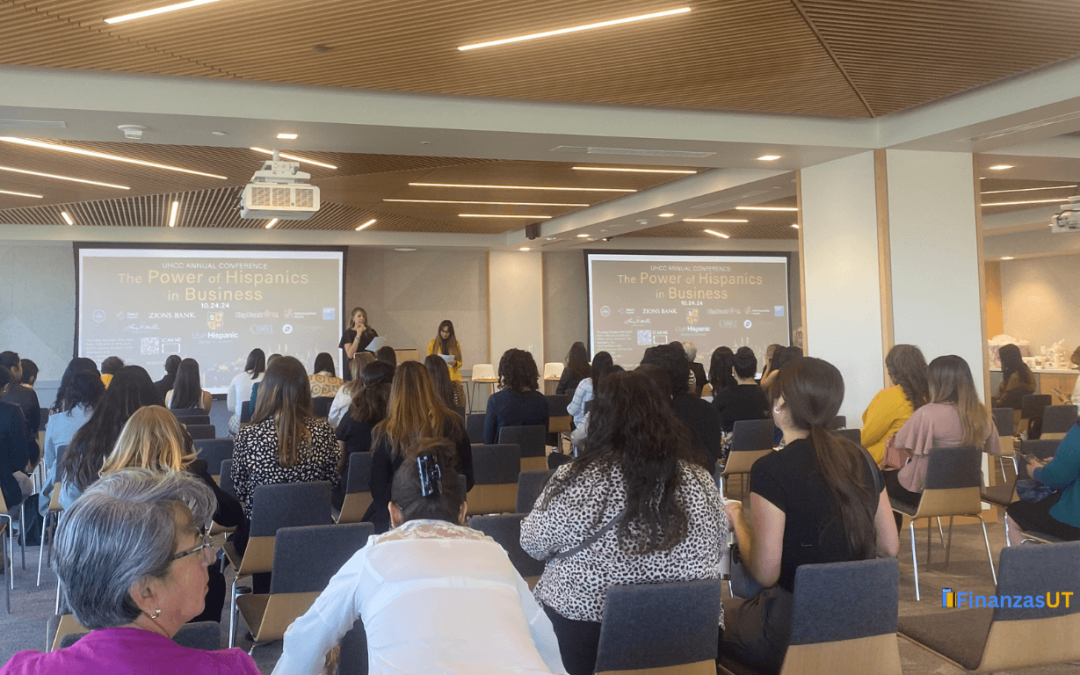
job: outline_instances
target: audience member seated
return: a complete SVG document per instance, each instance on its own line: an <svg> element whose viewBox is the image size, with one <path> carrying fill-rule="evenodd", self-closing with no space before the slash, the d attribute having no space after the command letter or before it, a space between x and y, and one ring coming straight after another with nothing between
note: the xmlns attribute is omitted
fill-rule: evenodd
<svg viewBox="0 0 1080 675"><path fill-rule="evenodd" d="M591 377L592 373L588 352L583 342L578 341L572 344L565 358L565 364L556 389L556 395L573 395L581 381Z"/></svg>
<svg viewBox="0 0 1080 675"><path fill-rule="evenodd" d="M163 405L150 377L144 369L138 366L124 366L111 378L112 382L93 409L90 419L76 431L67 450L59 463L60 467L57 474L62 490L57 498L65 510L97 480L105 459L111 453L122 430L131 416L143 406Z"/></svg>
<svg viewBox="0 0 1080 675"><path fill-rule="evenodd" d="M696 361L698 350L694 343L685 341L681 343L690 365L690 371L688 391L698 397L700 397L707 381L707 378L704 366Z"/></svg>
<svg viewBox="0 0 1080 675"><path fill-rule="evenodd" d="M734 384L714 392L712 404L719 414L721 431L732 433L735 421L769 419L771 404L761 388L755 380L757 361L753 350L748 347L741 347L732 357L729 376Z"/></svg>
<svg viewBox="0 0 1080 675"><path fill-rule="evenodd" d="M173 388L179 367L182 360L180 356L173 354L167 357L164 363L165 376L160 380L153 383L163 401L168 393Z"/></svg>
<svg viewBox="0 0 1080 675"><path fill-rule="evenodd" d="M447 364L450 379L457 403L452 407L464 405L464 393L463 378L460 372L460 368L463 364L462 349L457 339L455 330L451 320L443 320L439 325L436 338L432 339L427 346L426 355L435 355L454 356L452 362Z"/></svg>
<svg viewBox="0 0 1080 675"><path fill-rule="evenodd" d="M312 398L331 397L335 396L344 383L344 379L336 377L336 368L332 357L329 353L321 352L316 357L313 367L313 374L309 376Z"/></svg>
<svg viewBox="0 0 1080 675"><path fill-rule="evenodd" d="M100 371L103 384L107 389L110 385L111 380L116 373L126 365L119 357L111 356L104 359L101 365Z"/></svg>
<svg viewBox="0 0 1080 675"><path fill-rule="evenodd" d="M8 513L17 514L20 506L32 493L32 484L25 471L30 458L30 452L25 430L25 420L19 406L0 401L0 491L8 508ZM11 371L0 365L0 399L16 380ZM0 556L6 555L0 551Z"/></svg>
<svg viewBox="0 0 1080 675"><path fill-rule="evenodd" d="M424 364L436 393L445 406L452 410L464 406L464 400L459 397L459 388L454 386L449 368L446 363L439 355L430 354L425 357Z"/></svg>
<svg viewBox="0 0 1080 675"><path fill-rule="evenodd" d="M544 395L539 391L539 373L531 352L512 348L506 351L501 358L498 371L500 390L488 399L485 418L484 433L484 444L497 444L501 427L518 426L541 425L547 429L549 419L547 401Z"/></svg>
<svg viewBox="0 0 1080 675"><path fill-rule="evenodd" d="M388 508L393 499L392 488L394 474L405 460L414 461L407 453L418 438L444 438L453 445L456 452L455 469L466 476L467 489L471 489L474 483L471 446L462 418L445 406L435 393L425 367L419 363L410 361L400 365L395 370L385 419L377 424L372 432L372 445L370 489L373 501L363 516L362 521L373 523L376 533L387 532L391 526Z"/></svg>
<svg viewBox="0 0 1080 675"><path fill-rule="evenodd" d="M338 425L347 412L352 402L363 386L361 375L367 365L376 361L373 353L365 351L359 353L348 361L348 375L345 382L335 395L330 407L328 415L328 421L331 426L336 429Z"/></svg>
<svg viewBox="0 0 1080 675"><path fill-rule="evenodd" d="M384 345L377 350L375 354L376 356L376 360L385 362L395 366L397 365L396 351L390 345Z"/></svg>
<svg viewBox="0 0 1080 675"><path fill-rule="evenodd" d="M320 675L326 655L359 618L364 622L371 673L564 673L557 641L550 622L499 544L465 524L467 507L458 479L454 448L444 440L425 439L405 451L412 459L396 470L389 512L394 530L374 537L341 568L305 615L294 621L285 635L283 654L273 673L293 675Z"/></svg>
<svg viewBox="0 0 1080 675"><path fill-rule="evenodd" d="M730 348L725 346L715 348L710 358L710 366L708 376L712 391L712 395L715 399L721 391L736 385L736 381L732 373L734 362L734 354Z"/></svg>
<svg viewBox="0 0 1080 675"><path fill-rule="evenodd" d="M794 346L788 346L775 350L770 370L768 376L763 376L760 384L767 395L773 382L779 370L788 364L804 357L801 348Z"/></svg>
<svg viewBox="0 0 1080 675"><path fill-rule="evenodd" d="M641 361L641 365L656 365L667 373L673 394L672 401L675 416L688 426L702 451L709 459L710 467L721 457L721 433L719 412L707 402L688 393L689 363L681 346L668 344L655 346L647 349Z"/></svg>
<svg viewBox="0 0 1080 675"><path fill-rule="evenodd" d="M1015 344L1008 344L1000 347L999 352L1002 374L1002 378L993 407L1021 410L1024 396L1035 393L1035 378L1030 368L1024 363L1020 349Z"/></svg>
<svg viewBox="0 0 1080 675"><path fill-rule="evenodd" d="M394 370L390 364L376 361L369 364L355 380L363 385L335 432L341 454L339 469L342 478L340 489L333 493L334 506L340 509L344 499L344 492L350 455L357 452L370 452L372 445L372 432L377 424L386 418L387 410Z"/></svg>
<svg viewBox="0 0 1080 675"><path fill-rule="evenodd" d="M765 378L773 369L773 362L779 357L779 352L783 349L782 345L774 343L768 346L764 355L762 376L760 382L764 382Z"/></svg>
<svg viewBox="0 0 1080 675"><path fill-rule="evenodd" d="M24 425L28 451L30 455L30 464L36 465L41 456L37 441L40 424L40 403L37 395L32 386L24 385L25 375L22 364L32 362L20 359L17 353L7 351L0 354L0 366L7 367L13 377L12 381L3 397L3 402L16 405L21 409L24 419ZM35 377L37 372L36 364L32 366Z"/></svg>
<svg viewBox="0 0 1080 675"><path fill-rule="evenodd" d="M146 406L135 412L123 429L112 452L106 459L100 473L102 478L129 468L146 469L157 473L184 471L200 479L213 490L215 499L212 520L220 526L235 527L240 525L244 517L242 506L236 498L220 489L209 473L206 460L198 459L190 435L176 417L163 406ZM225 579L217 565L212 565L209 571L210 578L206 593L204 611L191 621L220 621L226 593Z"/></svg>
<svg viewBox="0 0 1080 675"><path fill-rule="evenodd" d="M1080 465L1080 422L1071 428L1059 445L1052 460L1045 465L1033 458L1028 458L1028 475L1052 489L1053 493L1037 502L1016 501L1007 508L1006 515L1015 526L1009 529L1011 545L1019 545L1023 538L1023 532L1032 532L1045 534L1065 540L1073 541L1080 540Z"/></svg>
<svg viewBox="0 0 1080 675"><path fill-rule="evenodd" d="M959 356L949 355L936 358L929 364L927 372L929 403L916 410L891 441L894 447L911 456L911 460L899 470L885 472L885 478L890 496L908 505L917 506L924 488L929 453L933 448L944 447L973 446L995 455L1001 454L998 433L989 413L980 400L968 364ZM902 524L902 517L898 512L895 517L898 531Z"/></svg>
<svg viewBox="0 0 1080 675"><path fill-rule="evenodd" d="M586 412L584 405L593 399L593 393L599 379L613 364L612 356L606 350L594 354L591 366L591 377L583 379L576 388L572 399L567 408L568 412L573 418L573 422L576 426L580 426Z"/></svg>
<svg viewBox="0 0 1080 675"><path fill-rule="evenodd" d="M895 385L882 390L874 397L862 416L861 443L869 452L879 466L895 469L901 468L904 463L902 453L895 451L889 463L885 463L888 444L916 410L928 403L927 364L921 351L917 346L901 344L893 347L888 354L885 361L888 377Z"/></svg>
<svg viewBox="0 0 1080 675"><path fill-rule="evenodd" d="M230 383L227 390L227 409L233 413L228 424L228 430L231 436L235 436L239 431L242 409L242 402L250 400L254 384L262 380L266 369L266 363L265 354L262 349L255 348L249 353L243 371L235 376Z"/></svg>
<svg viewBox="0 0 1080 675"><path fill-rule="evenodd" d="M19 652L0 671L2 675L61 673L68 675L94 675L112 673L129 675L260 674L251 657L240 650L204 651L179 646L171 639L185 623L203 612L209 565L217 565L213 547L205 529L215 508L213 491L201 480L181 472L156 473L139 469L128 469L103 478L63 515L56 536L55 567L76 622L92 631L70 647L45 654L34 651Z"/></svg>
<svg viewBox="0 0 1080 675"><path fill-rule="evenodd" d="M840 371L826 361L806 357L779 370L773 385L773 420L783 432L784 448L758 460L751 470L749 516L738 501L726 504L746 570L765 588L729 614L720 651L763 672L778 672L790 641L795 573L800 565L860 560L896 555L899 547L897 533L891 522L891 508L879 471L867 453L856 444L829 432L826 427L839 410L845 392Z"/></svg>
<svg viewBox="0 0 1080 675"><path fill-rule="evenodd" d="M21 384L33 390L39 373L39 369L37 365L34 361L27 359L21 359L20 362L22 370Z"/></svg>
<svg viewBox="0 0 1080 675"><path fill-rule="evenodd" d="M715 578L728 531L725 516L713 477L697 464L695 443L647 375L626 372L609 374L601 380L590 415L589 439L577 459L558 468L522 525L520 542L525 552L547 564L534 592L551 620L558 639L563 663L571 675L592 674L595 665L604 603L609 587L619 584L658 583Z"/></svg>
<svg viewBox="0 0 1080 675"><path fill-rule="evenodd" d="M575 456L579 453L588 437L588 429L590 421L590 416L587 411L582 419L582 424L573 429L570 440ZM609 374L626 372L624 368L618 365L612 365L599 376L601 380ZM662 374L663 385L666 389L667 383L666 373L664 374L657 368L656 370ZM551 456L549 456L549 468L556 468L551 465ZM564 458L556 458L556 463ZM670 393L664 394L670 399ZM561 449L557 452L561 453Z"/></svg>
<svg viewBox="0 0 1080 675"><path fill-rule="evenodd" d="M202 390L199 364L195 359L185 358L181 362L173 388L166 396L165 401L166 407L176 410L198 409L209 413L212 405L212 397L210 392Z"/></svg>
<svg viewBox="0 0 1080 675"><path fill-rule="evenodd" d="M257 406L257 402L259 387L261 383L261 379L252 384L250 403L250 408L253 414ZM281 358L281 354L276 353L269 356L266 360L266 367L268 368L276 360ZM264 378L265 376L265 370L264 372Z"/></svg>
<svg viewBox="0 0 1080 675"><path fill-rule="evenodd" d="M69 365L58 390L57 401L48 419L44 441L43 458L47 474L38 503L39 513L43 516L47 513L52 493L59 476L57 457L57 449L63 445L70 445L75 434L90 418L94 409L105 393L105 389L95 365L88 359L74 359ZM72 372L73 367L85 369Z"/></svg>

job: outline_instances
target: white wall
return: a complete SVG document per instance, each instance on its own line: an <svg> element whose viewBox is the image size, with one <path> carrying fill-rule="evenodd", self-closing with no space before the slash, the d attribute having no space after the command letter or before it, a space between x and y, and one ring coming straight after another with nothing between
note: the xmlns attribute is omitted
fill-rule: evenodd
<svg viewBox="0 0 1080 675"><path fill-rule="evenodd" d="M876 204L873 153L864 153L805 169L801 173L801 194L807 315L807 337L808 355L828 360L841 371L845 382L845 398L839 414L847 415L849 426L857 426L864 408L883 385L883 371Z"/></svg>
<svg viewBox="0 0 1080 675"><path fill-rule="evenodd" d="M491 251L488 255L490 350L491 363L497 368L500 357L507 349L514 348L524 349L532 353L539 369L543 367L544 348L543 297L543 271L542 254L538 252L513 252Z"/></svg>
<svg viewBox="0 0 1080 675"><path fill-rule="evenodd" d="M1004 318L1004 329L1007 334L1030 341L1033 353L1038 354L1041 346L1049 347L1063 338L1070 353L1080 342L1080 254L1008 261L1001 262L1002 305Z"/></svg>

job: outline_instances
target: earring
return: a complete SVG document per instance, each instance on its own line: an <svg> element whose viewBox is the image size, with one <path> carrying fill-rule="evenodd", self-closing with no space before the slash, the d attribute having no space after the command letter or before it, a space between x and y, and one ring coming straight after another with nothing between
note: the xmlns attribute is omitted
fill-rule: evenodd
<svg viewBox="0 0 1080 675"><path fill-rule="evenodd" d="M152 615L150 615L151 620L152 619L157 619L163 611L159 608L160 609L156 609Z"/></svg>
<svg viewBox="0 0 1080 675"><path fill-rule="evenodd" d="M781 413L781 410L779 406L775 406L773 410L774 413L779 414Z"/></svg>

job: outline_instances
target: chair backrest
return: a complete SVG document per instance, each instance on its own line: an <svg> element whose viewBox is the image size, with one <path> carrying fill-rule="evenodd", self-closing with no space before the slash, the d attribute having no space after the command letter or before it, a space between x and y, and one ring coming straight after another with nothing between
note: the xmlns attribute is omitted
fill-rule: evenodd
<svg viewBox="0 0 1080 675"><path fill-rule="evenodd" d="M337 523L349 523L360 522L373 500L370 491L371 465L371 452L356 452L350 454L345 489L345 497Z"/></svg>
<svg viewBox="0 0 1080 675"><path fill-rule="evenodd" d="M468 414L466 420L466 431L471 444L482 444L484 440L484 432L485 414Z"/></svg>
<svg viewBox="0 0 1080 675"><path fill-rule="evenodd" d="M466 422L467 414L465 406L456 406L453 411L461 418L462 422Z"/></svg>
<svg viewBox="0 0 1080 675"><path fill-rule="evenodd" d="M194 408L172 409L169 410L179 419L191 417L199 417L208 416L207 412L201 408Z"/></svg>
<svg viewBox="0 0 1080 675"><path fill-rule="evenodd" d="M830 430L836 430L841 429L847 427L846 416L842 415L837 415L829 423L827 428Z"/></svg>
<svg viewBox="0 0 1080 675"><path fill-rule="evenodd" d="M223 461L232 458L235 444L231 438L217 439L212 438L195 440L194 447L199 458L205 460L208 466L208 472L213 476L221 476L221 465Z"/></svg>
<svg viewBox="0 0 1080 675"><path fill-rule="evenodd" d="M561 362L544 363L543 378L546 379L560 379L565 365Z"/></svg>
<svg viewBox="0 0 1080 675"><path fill-rule="evenodd" d="M1022 396L1021 417L1029 420L1043 418L1044 409L1052 404L1052 396L1043 394L1030 394Z"/></svg>
<svg viewBox="0 0 1080 675"><path fill-rule="evenodd" d="M827 671L836 675L860 675L864 673L899 675L901 671L897 637L898 595L898 564L895 557L849 562L803 565L796 570L791 640L780 675Z"/></svg>
<svg viewBox="0 0 1080 675"><path fill-rule="evenodd" d="M857 429L837 429L832 432L838 436L848 439L856 444L861 445L861 430Z"/></svg>
<svg viewBox="0 0 1080 675"><path fill-rule="evenodd" d="M403 363L407 361L420 362L421 360L419 351L416 349L395 349L396 360L398 364Z"/></svg>
<svg viewBox="0 0 1080 675"><path fill-rule="evenodd" d="M1049 406L1044 409L1040 438L1046 438L1048 434L1061 434L1062 438L1078 420L1078 405L1057 405L1055 406Z"/></svg>
<svg viewBox="0 0 1080 675"><path fill-rule="evenodd" d="M625 673L676 666L685 666L679 673L716 672L717 639L721 602L721 582L717 579L674 583L612 586L607 592L605 602L595 669L597 675L614 672Z"/></svg>
<svg viewBox="0 0 1080 675"><path fill-rule="evenodd" d="M521 523L525 514L505 514L501 515L482 515L470 517L469 526L489 536L502 546L517 572L533 586L536 580L544 571L545 562L536 560L523 551L520 544Z"/></svg>
<svg viewBox="0 0 1080 675"><path fill-rule="evenodd" d="M206 439L212 439L216 437L216 429L214 425L206 423L208 424L187 424L185 425L189 434L193 440Z"/></svg>
<svg viewBox="0 0 1080 675"><path fill-rule="evenodd" d="M1020 443L1020 450L1023 454L1036 457L1042 460L1045 460L1053 458L1060 443L1060 439L1040 439L1038 440L1025 440Z"/></svg>
<svg viewBox="0 0 1080 675"><path fill-rule="evenodd" d="M231 474L232 458L222 460L220 467L219 487L226 493L236 497L235 488Z"/></svg>
<svg viewBox="0 0 1080 675"><path fill-rule="evenodd" d="M925 488L922 494L918 511L919 517L928 517L946 515L979 514L981 510L980 488L982 484L981 467L982 452L977 448L968 446L955 447L931 448L928 455Z"/></svg>
<svg viewBox="0 0 1080 675"><path fill-rule="evenodd" d="M1010 408L993 408L992 411L993 420L997 430L998 435L1002 437L1009 436L1013 436L1015 432L1014 410Z"/></svg>
<svg viewBox="0 0 1080 675"><path fill-rule="evenodd" d="M547 427L543 425L529 425L525 426L505 426L500 429L498 440L499 444L505 445L510 444L520 446L520 457L542 457L546 456L545 445Z"/></svg>
<svg viewBox="0 0 1080 675"><path fill-rule="evenodd" d="M556 394L552 395L544 395L547 403L549 417L559 417L569 415L567 408L571 400L571 396L564 394Z"/></svg>
<svg viewBox="0 0 1080 675"><path fill-rule="evenodd" d="M328 417L331 405L334 399L330 397L321 396L312 398L312 412L316 417L324 419Z"/></svg>
<svg viewBox="0 0 1080 675"><path fill-rule="evenodd" d="M370 523L354 523L350 524L287 527L279 530L276 539L270 593L321 593L327 586L331 577L358 551L365 545L369 537L374 534L374 526Z"/></svg>
<svg viewBox="0 0 1080 675"><path fill-rule="evenodd" d="M177 419L186 426L210 424L210 420L209 415L204 413L200 409L199 414L197 414L182 416L177 416Z"/></svg>
<svg viewBox="0 0 1080 675"><path fill-rule="evenodd" d="M483 380L496 380L497 378L492 364L474 364L472 370L471 376L474 381Z"/></svg>
<svg viewBox="0 0 1080 675"><path fill-rule="evenodd" d="M249 423L251 419L252 409L250 400L246 400L241 402L240 421L242 423Z"/></svg>
<svg viewBox="0 0 1080 675"><path fill-rule="evenodd" d="M518 475L517 504L516 512L520 514L529 514L550 478L554 474L554 470L536 470L534 471L523 471Z"/></svg>
<svg viewBox="0 0 1080 675"><path fill-rule="evenodd" d="M467 495L468 509L470 513L480 514L489 513L512 513L516 508L517 481L520 470L520 449L515 445L476 445L472 445L474 485Z"/></svg>
<svg viewBox="0 0 1080 675"><path fill-rule="evenodd" d="M183 647L207 651L215 651L221 649L221 625L213 620L184 624L172 638L175 643ZM66 648L71 646L81 638L89 634L88 632L80 632L65 634L60 641L60 648Z"/></svg>
<svg viewBox="0 0 1080 675"><path fill-rule="evenodd" d="M352 627L343 637L340 641L340 654L337 672L343 675L368 675L369 669L366 630L361 619L357 618Z"/></svg>
<svg viewBox="0 0 1080 675"><path fill-rule="evenodd" d="M318 482L292 483L272 485L260 485L255 488L253 499L250 533L250 537L274 536L280 528L331 524L330 505L330 484L327 480Z"/></svg>
<svg viewBox="0 0 1080 675"><path fill-rule="evenodd" d="M1071 591L1080 587L1080 567L1075 563L1080 557L1080 541L1057 544L1002 548L998 570L997 598L1010 601L1008 605L995 608L979 672L994 672L1045 664L1071 662L1080 659L1080 641L1074 639L1080 631L1080 605L1075 594L1067 598L1061 591ZM978 599L968 595L968 606L976 605ZM1022 599L1021 606L1011 606L1018 595ZM1041 599L1044 607L1036 606Z"/></svg>
<svg viewBox="0 0 1080 675"><path fill-rule="evenodd" d="M771 450L774 446L773 441L775 426L772 419L764 420L743 420L734 422L731 443L731 453L749 451Z"/></svg>

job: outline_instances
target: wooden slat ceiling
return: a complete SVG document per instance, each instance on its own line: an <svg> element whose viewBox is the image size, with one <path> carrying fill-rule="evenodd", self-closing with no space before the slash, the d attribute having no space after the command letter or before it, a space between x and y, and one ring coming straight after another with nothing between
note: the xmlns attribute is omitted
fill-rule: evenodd
<svg viewBox="0 0 1080 675"><path fill-rule="evenodd" d="M0 0L0 64L144 73L524 99L855 117L882 116L1080 54L1080 43L1067 37L1080 33L1080 4L1072 0L701 0L594 0L585 3L566 0L373 0L355 3L338 0L227 0L174 13L108 26L103 19L167 3L148 0ZM683 7L693 7L689 14L471 51L457 51L461 45Z"/></svg>

